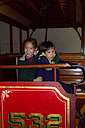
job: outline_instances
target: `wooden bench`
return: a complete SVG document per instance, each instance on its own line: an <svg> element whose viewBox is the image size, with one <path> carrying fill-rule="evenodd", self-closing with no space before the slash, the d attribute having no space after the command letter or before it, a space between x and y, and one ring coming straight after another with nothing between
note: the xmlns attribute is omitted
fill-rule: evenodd
<svg viewBox="0 0 85 128"><path fill-rule="evenodd" d="M85 56L79 53L60 53L60 57L62 60L72 62L77 63L85 67Z"/></svg>
<svg viewBox="0 0 85 128"><path fill-rule="evenodd" d="M79 84L80 83L84 80L84 72L81 68L77 67L79 68L63 68L59 70L60 72L60 80L63 82L68 84L73 83Z"/></svg>
<svg viewBox="0 0 85 128"><path fill-rule="evenodd" d="M16 81L16 69L0 69L0 81ZM10 54L6 55L0 55L0 65L16 65L16 56L12 55L8 55Z"/></svg>
<svg viewBox="0 0 85 128"><path fill-rule="evenodd" d="M75 83L79 84L81 82L83 82L81 81L85 79L84 72L83 73L82 68L71 68L69 69L60 69L60 80L66 83ZM62 60L70 62L79 64L81 66L85 67L85 56L79 53L60 53L60 56Z"/></svg>
<svg viewBox="0 0 85 128"><path fill-rule="evenodd" d="M67 69L63 68L65 69L60 69L60 80L66 83L77 83L81 82L84 78L84 76L82 70L78 68L76 69L77 68L72 69L74 68ZM72 62L76 63L74 62L81 64L83 66L85 66L85 57L80 54L72 53L61 53L60 56L62 60ZM0 81L4 81L5 80L10 81L8 80L15 81L16 81L16 71L17 70L13 69L8 70L10 69L3 70L5 69L0 69ZM16 57L18 56L14 55L0 55L0 65L16 65Z"/></svg>

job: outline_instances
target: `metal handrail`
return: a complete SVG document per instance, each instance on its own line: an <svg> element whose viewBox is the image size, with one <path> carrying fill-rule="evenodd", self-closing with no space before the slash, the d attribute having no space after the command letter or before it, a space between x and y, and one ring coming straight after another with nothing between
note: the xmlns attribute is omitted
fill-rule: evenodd
<svg viewBox="0 0 85 128"><path fill-rule="evenodd" d="M17 69L26 68L24 69L29 68L53 68L54 70L53 74L54 72L54 81L56 81L56 68L61 68L68 67L64 64L33 64L31 65L0 65L0 69Z"/></svg>

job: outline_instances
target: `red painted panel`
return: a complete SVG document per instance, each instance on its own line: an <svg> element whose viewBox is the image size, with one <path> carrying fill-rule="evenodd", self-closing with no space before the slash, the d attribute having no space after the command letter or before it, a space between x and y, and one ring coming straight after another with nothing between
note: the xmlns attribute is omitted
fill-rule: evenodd
<svg viewBox="0 0 85 128"><path fill-rule="evenodd" d="M70 96L62 89L60 84L56 82L48 83L50 82L40 82L42 83L36 82L26 82L28 83L22 82L24 83L20 82L10 82L6 83L1 83L0 94L0 106L1 124L1 128L26 128L30 126L30 128L39 128L47 126L47 128L51 127L50 128L58 125L59 127L60 128L71 128L69 127L73 128L73 126L71 124L71 116L72 108L71 110L72 105L71 100L72 100Z"/></svg>

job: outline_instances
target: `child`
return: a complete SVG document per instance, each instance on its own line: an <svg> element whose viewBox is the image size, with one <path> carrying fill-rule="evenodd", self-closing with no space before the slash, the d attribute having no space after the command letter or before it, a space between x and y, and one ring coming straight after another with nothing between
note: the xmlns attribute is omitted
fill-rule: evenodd
<svg viewBox="0 0 85 128"><path fill-rule="evenodd" d="M24 42L23 44L24 48L24 55L21 57L20 58L18 61L18 64L21 65L35 64L36 62L37 54L36 56L37 52L37 43L36 39L32 38L27 38ZM18 80L21 81L33 81L35 72L35 69L34 68L32 69L33 68L29 69L30 68L26 69L22 68L23 69L18 69Z"/></svg>
<svg viewBox="0 0 85 128"><path fill-rule="evenodd" d="M58 54L56 52L55 47L53 43L49 41L44 41L46 42L42 42L39 47L39 51L40 50L42 54L39 56L38 61L37 63L40 64L56 64L63 63L65 68L66 67L68 66L69 67L71 66L67 63L66 63L60 59ZM53 69L51 68L42 68L38 69L36 73L36 77L38 77L33 81L39 81L37 80L44 81L53 81L54 80L53 77ZM63 88L68 92L73 91L70 85L68 86L67 84L67 86L59 80L59 70L57 67L56 71L56 75L57 73L56 77L57 75L56 80L58 81L62 84Z"/></svg>

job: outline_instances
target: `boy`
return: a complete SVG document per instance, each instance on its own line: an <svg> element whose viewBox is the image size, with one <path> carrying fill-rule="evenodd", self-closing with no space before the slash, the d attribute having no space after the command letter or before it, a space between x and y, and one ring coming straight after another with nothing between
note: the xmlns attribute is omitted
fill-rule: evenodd
<svg viewBox="0 0 85 128"><path fill-rule="evenodd" d="M36 62L37 54L36 56L37 52L37 43L36 39L32 38L27 38L24 42L23 44L24 48L24 55L21 57L20 58L18 61L18 64L21 65L35 64ZM21 81L33 81L35 72L35 71L34 67L33 69L27 69L21 68L23 69L18 69L18 80Z"/></svg>
<svg viewBox="0 0 85 128"><path fill-rule="evenodd" d="M40 50L42 54L39 56L38 61L37 63L40 64L56 64L63 63L64 65L64 67L69 67L71 66L67 63L66 63L60 59L58 54L56 52L55 47L53 43L49 41L44 41L46 42L42 42L39 47L39 51ZM42 69L38 69L36 73L36 79L33 81L39 81L37 80L42 81L53 81L54 80L53 77L53 69L51 68L40 68ZM73 92L73 90L72 86L68 85L67 85L63 83L59 80L59 70L57 67L56 71L57 77L56 76L56 81L59 81L62 85L64 89L68 92Z"/></svg>

